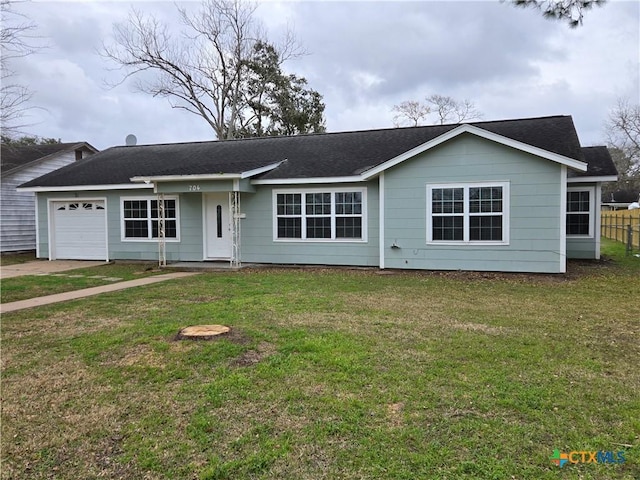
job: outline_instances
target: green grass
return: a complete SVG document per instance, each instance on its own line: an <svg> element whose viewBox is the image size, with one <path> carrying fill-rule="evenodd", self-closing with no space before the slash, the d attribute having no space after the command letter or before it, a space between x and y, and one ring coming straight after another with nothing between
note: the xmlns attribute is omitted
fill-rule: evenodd
<svg viewBox="0 0 640 480"><path fill-rule="evenodd" d="M0 266L6 266L24 263L36 260L34 251L29 251L31 252L12 253L0 255Z"/></svg>
<svg viewBox="0 0 640 480"><path fill-rule="evenodd" d="M114 283L114 281L88 277L95 276L100 276L125 280L140 278L162 272L155 269L153 264L108 264L85 268L66 271L53 275L30 275L3 279L0 285L0 302L5 303L23 300L36 297L60 293ZM83 277L74 277L81 275Z"/></svg>
<svg viewBox="0 0 640 480"><path fill-rule="evenodd" d="M448 273L401 273L383 276L369 271L276 269L207 274L2 316L2 478L315 479L635 479L640 477L640 301L640 267L622 258L612 249L610 261L573 263L567 276ZM618 465L576 464L558 468L548 460L554 451L624 451L626 462ZM181 326L219 322L233 327L231 336L212 342L174 341Z"/></svg>
<svg viewBox="0 0 640 480"><path fill-rule="evenodd" d="M630 255L626 255L626 247L623 243L602 237L601 240L601 254L603 259L613 261L619 266L625 268L637 268L640 263L640 252L636 249L632 251Z"/></svg>

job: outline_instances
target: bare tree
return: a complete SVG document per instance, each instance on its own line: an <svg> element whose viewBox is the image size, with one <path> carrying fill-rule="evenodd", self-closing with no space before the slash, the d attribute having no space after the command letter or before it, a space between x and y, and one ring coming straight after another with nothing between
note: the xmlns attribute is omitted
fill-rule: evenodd
<svg viewBox="0 0 640 480"><path fill-rule="evenodd" d="M627 152L630 157L638 164L638 168L640 168L640 104L630 104L627 99L621 98L617 100L616 106L610 112L606 126L607 137L610 144L615 146Z"/></svg>
<svg viewBox="0 0 640 480"><path fill-rule="evenodd" d="M16 73L11 66L12 60L29 55L35 52L38 47L34 45L33 31L37 28L35 24L22 14L15 11L13 7L15 3L9 0L1 0L0 5L2 20L2 26L0 30L0 47L1 51L0 58L1 79L0 96L0 131L3 136L10 137L20 134L28 124L24 123L24 117L30 108L28 104L33 94L29 88L15 81Z"/></svg>
<svg viewBox="0 0 640 480"><path fill-rule="evenodd" d="M433 106L432 109L437 115L437 120L439 124L452 123L460 123L469 120L473 120L482 118L482 113L477 110L473 102L466 99L458 101L449 96L435 94L427 97L426 101Z"/></svg>
<svg viewBox="0 0 640 480"><path fill-rule="evenodd" d="M608 189L628 190L640 191L640 104L632 104L626 99L620 98L610 113L605 125L605 130L607 137L607 142L612 154L613 159L619 174L618 181L615 185L611 185Z"/></svg>
<svg viewBox="0 0 640 480"><path fill-rule="evenodd" d="M520 7L527 8L531 7L541 11L544 17L550 19L567 21L571 28L575 28L582 25L585 11L591 10L594 6L603 6L607 0L509 0L514 5Z"/></svg>
<svg viewBox="0 0 640 480"><path fill-rule="evenodd" d="M399 127L408 125L411 126L418 126L428 119L429 115L433 114L436 116L434 124L459 123L470 120L481 119L483 115L476 107L474 103L467 99L459 101L449 96L445 96L437 94L433 94L425 99L425 102L421 102L412 100L403 102L398 105L394 105L392 111L397 113L393 118L394 126Z"/></svg>
<svg viewBox="0 0 640 480"><path fill-rule="evenodd" d="M132 10L127 21L114 26L113 44L103 46L102 54L117 64L126 72L120 84L133 75L139 77L136 86L139 91L168 98L173 108L179 108L202 117L213 130L218 139L235 138L239 131L247 131L250 123L256 120L248 106L254 100L248 87L257 44L268 44L262 27L255 17L256 4L241 0L204 0L199 11L193 14L182 8L178 9L181 20L185 28L178 39L172 36L167 27L150 15L145 15L136 10ZM292 34L288 33L281 43L276 47L278 67L289 58L302 54ZM142 72L154 72L152 79L139 79Z"/></svg>
<svg viewBox="0 0 640 480"><path fill-rule="evenodd" d="M394 127L399 127L408 125L411 126L420 126L424 120L426 120L431 110L429 106L418 101L408 100L410 101L404 101L398 105L394 105L392 111L397 113L393 118Z"/></svg>

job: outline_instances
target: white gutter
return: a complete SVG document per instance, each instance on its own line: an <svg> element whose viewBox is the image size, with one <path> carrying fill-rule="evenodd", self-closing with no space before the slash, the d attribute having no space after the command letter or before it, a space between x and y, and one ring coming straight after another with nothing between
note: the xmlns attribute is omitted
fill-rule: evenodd
<svg viewBox="0 0 640 480"><path fill-rule="evenodd" d="M216 180L225 180L240 179L242 174L236 174L238 173L230 174L219 173L221 174L205 174L183 175L147 176L149 177L138 176L130 178L131 182L147 183L184 181L193 181Z"/></svg>
<svg viewBox="0 0 640 480"><path fill-rule="evenodd" d="M68 186L34 187L21 187L17 188L17 191L37 192L58 192L81 191L113 190L139 189L146 188L153 188L153 185L127 184L111 184L109 185Z"/></svg>
<svg viewBox="0 0 640 480"><path fill-rule="evenodd" d="M362 175L355 175L353 176L331 177L292 178L276 179L260 179L252 180L251 183L255 185L278 185L301 184L311 184L334 183L355 183L367 181Z"/></svg>

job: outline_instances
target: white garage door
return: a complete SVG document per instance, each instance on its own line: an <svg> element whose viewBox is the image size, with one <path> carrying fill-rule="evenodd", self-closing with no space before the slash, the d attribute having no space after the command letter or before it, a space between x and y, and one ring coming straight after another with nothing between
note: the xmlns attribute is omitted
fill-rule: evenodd
<svg viewBox="0 0 640 480"><path fill-rule="evenodd" d="M107 260L105 209L105 202L101 200L77 200L79 201L53 202L52 206L53 214L53 252L52 259L103 260Z"/></svg>

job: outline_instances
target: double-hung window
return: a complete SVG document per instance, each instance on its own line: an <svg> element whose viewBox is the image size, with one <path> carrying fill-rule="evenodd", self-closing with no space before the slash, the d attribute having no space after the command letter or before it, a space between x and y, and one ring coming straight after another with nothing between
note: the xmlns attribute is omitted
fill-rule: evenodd
<svg viewBox="0 0 640 480"><path fill-rule="evenodd" d="M592 214L594 198L595 193L594 188L583 187L581 188L567 188L567 195L566 234L573 236L593 236L593 221Z"/></svg>
<svg viewBox="0 0 640 480"><path fill-rule="evenodd" d="M137 197L133 198L121 198L122 224L122 240L150 240L157 239L159 235L160 214L158 200L150 197ZM164 203L165 239L178 240L178 198L165 198Z"/></svg>
<svg viewBox="0 0 640 480"><path fill-rule="evenodd" d="M345 241L366 241L365 213L366 197L366 189L359 188L355 189L315 189L303 191L281 190L274 191L274 240L299 240L322 241L328 240Z"/></svg>
<svg viewBox="0 0 640 480"><path fill-rule="evenodd" d="M481 243L508 244L509 196L508 183L504 182L491 183L448 185L427 185L427 243Z"/></svg>

